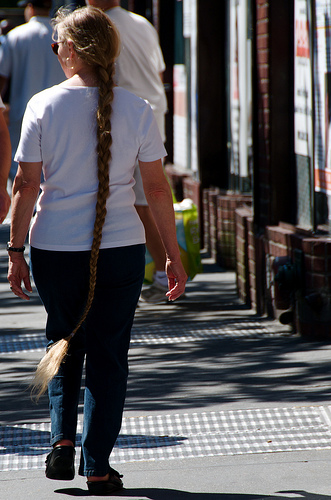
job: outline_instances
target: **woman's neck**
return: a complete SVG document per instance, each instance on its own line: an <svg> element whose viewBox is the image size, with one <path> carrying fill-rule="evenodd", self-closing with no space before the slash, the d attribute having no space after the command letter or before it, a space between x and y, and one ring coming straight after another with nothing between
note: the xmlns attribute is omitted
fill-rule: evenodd
<svg viewBox="0 0 331 500"><path fill-rule="evenodd" d="M72 76L66 81L66 84L72 86L77 86L96 87L98 86L98 82L96 76L93 72L81 70L76 73Z"/></svg>

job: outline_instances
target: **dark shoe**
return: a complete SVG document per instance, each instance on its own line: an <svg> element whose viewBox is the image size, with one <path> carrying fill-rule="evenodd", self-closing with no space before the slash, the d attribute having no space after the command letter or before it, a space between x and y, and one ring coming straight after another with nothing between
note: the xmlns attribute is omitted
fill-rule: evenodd
<svg viewBox="0 0 331 500"><path fill-rule="evenodd" d="M110 468L108 481L87 481L88 490L92 495L103 496L109 495L119 490L123 489L123 483L120 478L124 476L119 474L115 469Z"/></svg>
<svg viewBox="0 0 331 500"><path fill-rule="evenodd" d="M56 446L52 451L46 458L46 477L50 479L61 480L73 480L75 473L74 465L75 451L74 447L70 446Z"/></svg>

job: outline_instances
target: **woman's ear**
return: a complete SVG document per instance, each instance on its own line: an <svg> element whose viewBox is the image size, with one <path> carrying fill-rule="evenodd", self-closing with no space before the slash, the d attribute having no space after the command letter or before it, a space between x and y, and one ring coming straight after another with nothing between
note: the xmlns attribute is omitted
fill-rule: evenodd
<svg viewBox="0 0 331 500"><path fill-rule="evenodd" d="M67 42L67 46L69 50L71 58L76 52L74 48L74 45L72 40L68 39Z"/></svg>

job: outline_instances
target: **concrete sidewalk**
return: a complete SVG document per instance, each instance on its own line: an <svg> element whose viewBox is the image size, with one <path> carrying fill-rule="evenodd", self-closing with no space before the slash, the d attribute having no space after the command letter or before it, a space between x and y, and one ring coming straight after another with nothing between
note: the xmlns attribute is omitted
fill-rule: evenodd
<svg viewBox="0 0 331 500"><path fill-rule="evenodd" d="M331 483L329 462L331 458L330 347L327 343L307 343L277 322L258 317L237 301L234 273L224 272L209 259L204 258L204 272L188 284L186 298L174 304L150 305L141 302L135 317L130 354L130 375L122 430L112 456L112 465L124 475L125 490L115 496L133 500L233 500L305 498L309 500L331 499ZM44 474L44 459L49 450L49 421L46 396L37 406L30 400L28 386L37 363L43 353L45 313L35 292L28 304L11 296L6 279L6 252L3 244L8 238L8 228L0 227L0 289L1 299L0 322L1 379L0 394L1 417L0 437L0 499L59 499L88 496L84 478L76 476L72 482L48 481ZM82 410L80 406L78 429L78 446L82 425Z"/></svg>

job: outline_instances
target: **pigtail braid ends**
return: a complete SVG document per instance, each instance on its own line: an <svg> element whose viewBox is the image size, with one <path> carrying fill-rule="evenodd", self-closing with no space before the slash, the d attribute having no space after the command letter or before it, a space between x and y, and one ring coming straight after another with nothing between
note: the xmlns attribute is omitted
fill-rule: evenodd
<svg viewBox="0 0 331 500"><path fill-rule="evenodd" d="M56 31L61 31L61 40L72 40L77 53L82 60L94 68L98 81L99 93L98 106L96 114L97 130L97 150L98 188L92 246L90 258L90 265L89 290L84 312L70 335L53 344L48 350L38 365L32 387L32 393L37 401L46 390L49 383L57 373L68 352L70 341L86 319L94 298L97 274L97 265L102 235L102 230L107 212L106 205L109 194L109 171L111 156L112 137L111 132L111 121L112 103L114 96L114 62L119 53L120 43L118 32L108 17L102 11L88 5L71 12L61 8L53 22Z"/></svg>

